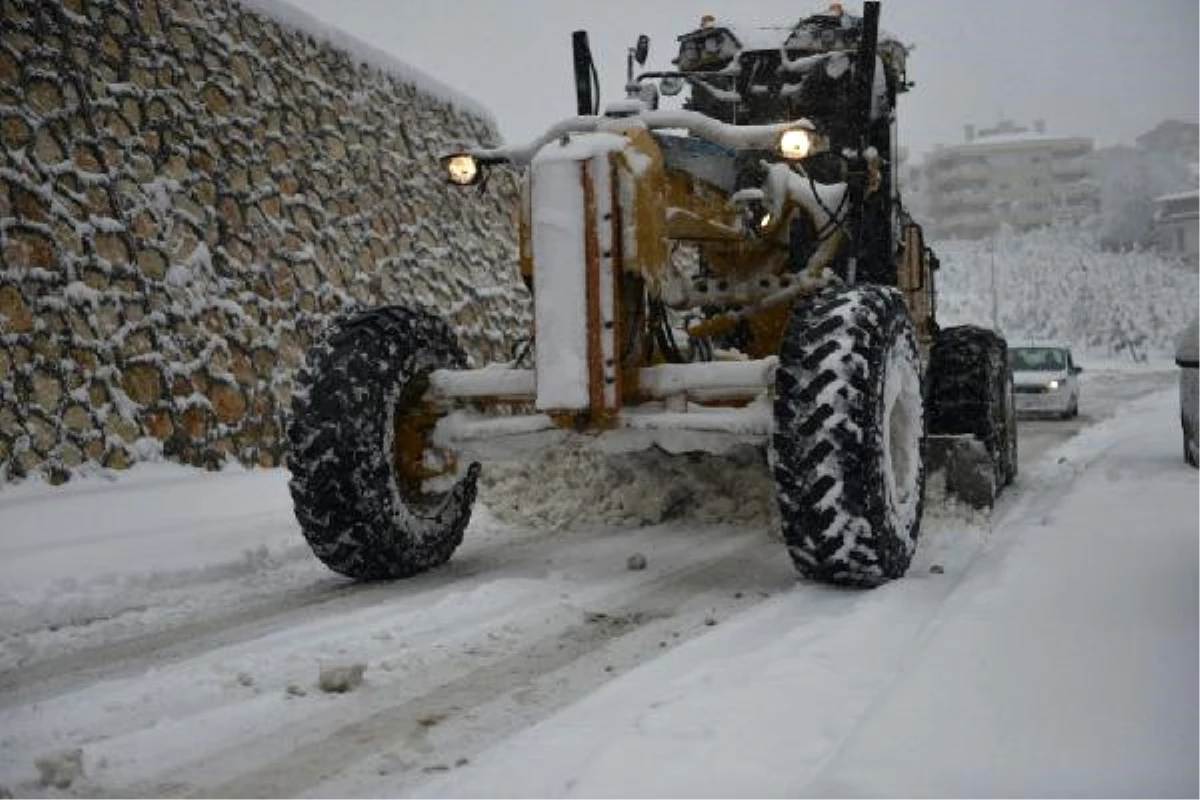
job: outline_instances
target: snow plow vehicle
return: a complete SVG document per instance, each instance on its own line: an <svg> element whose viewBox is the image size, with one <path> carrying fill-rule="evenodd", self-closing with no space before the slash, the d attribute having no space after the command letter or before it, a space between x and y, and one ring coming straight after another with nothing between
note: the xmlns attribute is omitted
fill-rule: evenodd
<svg viewBox="0 0 1200 800"><path fill-rule="evenodd" d="M1005 340L993 331L971 326L940 329L935 319L936 258L897 192L896 98L908 89L905 46L878 31L879 3L867 2L860 18L836 6L782 29L744 32L705 16L699 28L680 37L674 71L633 73L646 59L647 37L629 50L627 97L598 111L594 66L584 31L573 37L578 112L525 147L474 148L442 157L449 181L471 187L501 165L522 170L518 270L533 296L534 323L525 348L512 362L470 369L450 327L430 309L394 306L353 314L335 322L314 345L298 378L289 430L291 489L298 521L315 554L335 571L363 580L411 576L446 561L462 540L476 494L481 461L539 452L582 438L607 452L721 453L746 444L762 447L775 482L782 537L800 575L833 584L873 587L906 573L921 525L928 460L969 475L987 503L1016 473L1016 432ZM686 87L683 108L659 108Z"/></svg>

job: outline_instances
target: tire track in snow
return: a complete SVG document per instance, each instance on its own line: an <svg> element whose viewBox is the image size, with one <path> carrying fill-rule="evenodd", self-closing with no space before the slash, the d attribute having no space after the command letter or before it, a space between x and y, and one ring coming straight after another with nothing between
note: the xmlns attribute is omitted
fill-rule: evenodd
<svg viewBox="0 0 1200 800"><path fill-rule="evenodd" d="M669 639L679 644L710 629L702 619L709 609L723 618L762 602L769 593L746 591L735 597L735 589L750 584L793 585L792 569L779 543L753 536L749 548L744 540L719 549L717 556L673 570L602 613L617 624L598 624L586 621L555 630L500 660L482 666L417 697L379 710L291 750L287 755L220 784L190 788L189 796L238 797L299 795L367 760L387 753L385 760L394 770L388 779L396 786L428 776L423 770L468 758L485 747L537 721L615 677L646 656L656 656L665 649L657 643ZM674 640L667 630L686 616L696 617L691 629ZM427 754L434 736L449 744L447 753ZM605 661L632 661L620 670ZM517 696L537 696L534 702L522 702ZM222 754L211 757L213 765L223 761Z"/></svg>
<svg viewBox="0 0 1200 800"><path fill-rule="evenodd" d="M925 651L920 645L935 636L949 618L958 613L978 590L979 576L984 570L994 572L1003 571L1007 553L1022 539L1018 534L1045 522L1083 475L1097 464L1116 444L1110 443L1098 448L1085 445L1072 460L1061 454L1066 447L1077 449L1070 441L1080 430L1068 426L1064 428L1056 446L1046 448L1047 453L1032 464L1018 484L1019 492L1010 491L1001 496L994 510L990 534L970 557L968 567L985 560L977 569L964 569L913 637L913 645L897 663L890 679L879 686L852 724L828 747L822 757L795 779L788 795L798 797L824 797L828 787L812 789L823 786L820 781L825 772L857 739L860 726L872 717L871 712L885 701L892 687L904 678L908 661ZM974 577L970 587L964 586L969 575Z"/></svg>
<svg viewBox="0 0 1200 800"><path fill-rule="evenodd" d="M493 576L529 558L530 553L546 547L546 541L563 535L547 529L515 540L510 538L464 549L463 555L442 568L402 582L380 583L356 583L326 571L317 584L284 590L279 596L252 600L247 604L165 628L84 647L0 671L0 710L45 698L77 686L184 660L207 651L258 638L262 633L293 622L311 621L311 614L319 609L322 614L343 614L379 603L381 594L390 598L429 591L462 589L464 580L483 573ZM152 596L137 606L143 609L156 601Z"/></svg>
<svg viewBox="0 0 1200 800"><path fill-rule="evenodd" d="M460 555L444 570L401 584L389 584L382 587L375 587L345 584L341 587L348 595L335 599L345 604L334 603L329 609L329 613L321 612L328 620L344 612L352 613L355 608L365 608L379 601L381 595L393 600L411 595L420 601L427 600L429 595L448 589L468 589L482 585L469 580L480 573L489 578L498 576L506 563L510 566L526 561L526 567L530 564L549 564L551 559L563 559L563 563L575 557L580 542L575 532L561 533L547 531L537 536L523 536L518 537L501 535L488 542L476 542L474 547L464 547ZM626 638L639 636L659 624L659 620L651 616L640 624L601 640L589 654L576 659L586 667L590 662L594 671L599 668L593 658L612 644ZM292 616L287 615L288 609L295 609L301 622L313 620L303 615L306 608L319 607L323 601L315 595L308 606L293 606L292 599L280 599L277 604L282 608L275 616L263 615L259 619L268 630L278 630L282 625L289 626L294 624ZM379 751L361 741L356 747L338 741L330 750L340 748L346 759L336 766L335 772L361 764ZM235 770L221 771L222 761L220 753L197 753L197 759L206 769L199 772L217 776L217 780L235 774ZM996 512L997 523L1008 517L1008 511L1037 513L1043 509L1031 510L1027 503L1019 503L1021 497L1010 497L1003 500ZM453 715L429 730L422 726L419 734L450 732L468 726L462 719L463 711L455 711ZM217 648L223 643L217 642L178 642L180 651L160 650L160 655L168 652L177 658L185 658L187 651L204 652ZM782 554L778 542L763 542L764 563L774 564L776 573L786 562L786 554ZM480 741L496 739L521 727L505 727L506 721L502 719L497 723L493 716L491 723L485 724L485 733L475 738ZM427 777L417 770L411 775L403 775L404 770L412 771L420 768L419 764L415 766L400 765L397 769L399 780L422 781ZM757 571L760 567L747 566L745 575L755 576L741 586L751 589L760 584L765 573ZM280 757L274 762L264 764L266 759L259 760L257 768L248 775L260 774L269 775L270 764L287 764L289 757ZM258 632L241 630L230 632L229 642L242 642L258 637ZM535 716L529 717L533 722L549 714L558 706L551 704L540 704L532 712ZM84 687L95 680L94 676L80 680L68 673L60 673L58 678ZM935 623L938 617L936 608L924 618L916 637L923 637L925 628ZM587 531L586 535L591 537L583 543L600 539L607 535L602 531ZM237 788L245 785L240 782L243 778L234 778L228 783L216 788L214 792L225 786ZM638 542L645 542L641 534L636 537L623 538L626 546L632 541L635 548ZM410 741L404 732L397 732L402 746L408 746ZM129 662L123 667L119 663L109 667L118 672L132 668ZM1027 480L1032 475L1027 471L1025 480L1020 481L1027 486L1038 479L1034 474L1034 481ZM0 693L0 703L8 702L8 691ZM149 657L156 668L162 668L162 662ZM511 555L519 549L524 552L523 557L518 558ZM564 704L574 698L564 697L559 699L559 704ZM545 540L551 540L552 544L548 549L543 549ZM267 796L275 793L268 781ZM244 609L250 616L252 627L254 616L250 609ZM320 786L322 780L318 777L311 786ZM698 553L693 565L703 557L703 553ZM192 764L187 764L184 771L192 772ZM605 680L607 676L601 675L596 685ZM484 706L495 701L484 699ZM152 792L147 796L157 796L161 792ZM35 692L43 690L44 686L34 688ZM713 549L702 545L701 551ZM132 666L145 665L144 660ZM564 541L555 541L561 536L565 536ZM544 680L547 673L541 673L540 678ZM127 792L115 796L131 796ZM210 796L240 796L234 794ZM915 645L918 639L914 638L910 642ZM351 730L355 723L345 726ZM332 602L327 596L324 602ZM902 658L897 658L902 667ZM379 725L387 720L378 720ZM481 749L476 746L473 753ZM1060 485L1055 491L1062 491ZM434 716L441 711L433 711ZM491 535L497 531L488 531ZM834 751L840 744L834 746Z"/></svg>
<svg viewBox="0 0 1200 800"><path fill-rule="evenodd" d="M815 672L828 674L828 680L814 690L813 703L791 698L805 708L822 708L819 696L844 696L847 702L833 714L814 714L796 720L793 741L791 787L804 786L852 740L860 724L884 698L921 646L940 627L948 612L959 604L963 583L983 554L1008 543L992 541L1031 514L1042 513L1079 476L1077 466L1064 467L1047 457L1032 464L1025 481L1001 497L983 526L990 531L974 541L964 542L954 514L942 518L918 551L910 576L873 592L844 594L804 583L793 592L770 602L787 605L796 612L787 636L802 639L804 650L813 654ZM421 783L404 787L393 781L392 776L361 779L353 788L358 791L419 796L454 796L465 789L452 778L426 775ZM569 794L570 784L534 783L530 785L495 789L499 792ZM885 617L889 633L886 642L868 642L863 638L871 631L879 631ZM483 790L491 773L481 769L482 783L466 784L468 793ZM921 580L919 574L945 570L945 579ZM871 663L858 663L851 655L874 652ZM1074 436L1076 430L1062 429L1058 447ZM830 661L846 666L833 674L824 668ZM788 629L775 625L769 629L781 632ZM602 783L597 793L606 794ZM489 761L486 753L479 763Z"/></svg>
<svg viewBox="0 0 1200 800"><path fill-rule="evenodd" d="M288 594L270 601L211 617L182 624L157 632L114 641L59 655L28 665L0 672L0 709L6 709L40 700L71 688L185 659L198 652L254 638L260 634L256 623L285 620L291 616L297 616L323 604L335 602L356 589L353 584L334 587L317 587Z"/></svg>

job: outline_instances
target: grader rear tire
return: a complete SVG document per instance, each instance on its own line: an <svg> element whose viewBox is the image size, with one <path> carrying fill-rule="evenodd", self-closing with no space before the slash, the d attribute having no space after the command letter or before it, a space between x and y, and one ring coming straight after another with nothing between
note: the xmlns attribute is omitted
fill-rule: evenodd
<svg viewBox="0 0 1200 800"><path fill-rule="evenodd" d="M922 512L924 473L921 446L924 434L924 417L917 346L902 295L890 287L864 285L828 289L796 306L783 341L776 381L775 420L772 453L784 537L796 568L804 577L840 585L872 587L905 574L915 550Z"/></svg>
<svg viewBox="0 0 1200 800"><path fill-rule="evenodd" d="M931 349L928 379L929 431L931 435L973 435L982 442L992 460L997 490L1013 482L1018 472L1018 447L1012 372L1008 362L1006 341L994 331L976 326L965 325L939 330Z"/></svg>
<svg viewBox="0 0 1200 800"><path fill-rule="evenodd" d="M465 366L465 357L446 323L423 310L389 306L340 319L326 331L309 352L293 395L293 418L288 430L290 487L297 519L304 535L317 557L333 570L353 578L366 580L410 577L445 562L461 542L472 511L479 469L475 463L449 489L429 492L422 474L429 452L427 437L433 419L420 403L432 369Z"/></svg>

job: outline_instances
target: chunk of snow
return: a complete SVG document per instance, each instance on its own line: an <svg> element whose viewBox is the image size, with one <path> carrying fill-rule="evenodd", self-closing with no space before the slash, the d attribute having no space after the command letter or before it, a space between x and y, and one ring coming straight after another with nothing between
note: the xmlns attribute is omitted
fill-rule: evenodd
<svg viewBox="0 0 1200 800"><path fill-rule="evenodd" d="M137 461L163 461L163 443L158 439L151 437L139 437L132 445L130 449Z"/></svg>
<svg viewBox="0 0 1200 800"><path fill-rule="evenodd" d="M101 292L80 281L72 281L63 290L64 296L74 304L88 304L94 307L98 304L102 296Z"/></svg>
<svg viewBox="0 0 1200 800"><path fill-rule="evenodd" d="M362 684L367 665L360 663L347 665L322 666L319 671L319 678L318 685L321 690L328 693L344 693L352 691Z"/></svg>
<svg viewBox="0 0 1200 800"><path fill-rule="evenodd" d="M202 241L199 242L187 261L187 265L195 269L199 269L207 273L212 273L212 255L206 243Z"/></svg>
<svg viewBox="0 0 1200 800"><path fill-rule="evenodd" d="M165 283L172 286L181 287L185 287L192 283L193 279L193 275L190 268L181 264L174 264L168 269L164 279Z"/></svg>
<svg viewBox="0 0 1200 800"><path fill-rule="evenodd" d="M40 782L42 786L67 789L83 774L83 751L80 747L74 749L46 755L35 759L34 765L38 769Z"/></svg>

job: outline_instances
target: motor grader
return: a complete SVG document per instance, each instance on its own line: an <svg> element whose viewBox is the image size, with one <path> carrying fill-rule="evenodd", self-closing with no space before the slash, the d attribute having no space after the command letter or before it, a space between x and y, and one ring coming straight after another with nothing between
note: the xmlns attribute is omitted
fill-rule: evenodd
<svg viewBox="0 0 1200 800"><path fill-rule="evenodd" d="M866 1L861 18L834 7L779 29L744 31L705 16L698 28L680 37L673 70L633 72L647 61L647 37L628 52L627 96L599 111L596 73L584 31L573 38L578 112L526 146L476 148L446 154L442 160L449 181L469 188L495 169L521 170L518 271L532 294L534 322L521 351L508 363L470 369L450 328L433 309L391 305L338 319L314 344L297 379L289 437L290 487L299 524L316 555L335 571L363 580L407 577L445 562L461 542L472 510L481 463L583 442L611 453L656 449L681 454L760 446L775 480L783 540L802 577L843 585L874 586L902 575L911 562L921 523L928 457L950 462L958 451L974 453L984 475L984 504L1016 474L1016 435L1005 341L993 331L971 326L941 329L935 319L937 259L902 205L897 188L896 99L908 89L905 46L878 30L879 3ZM663 108L664 100L687 90L681 107Z"/></svg>

